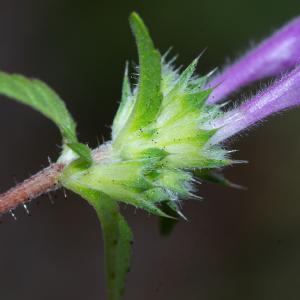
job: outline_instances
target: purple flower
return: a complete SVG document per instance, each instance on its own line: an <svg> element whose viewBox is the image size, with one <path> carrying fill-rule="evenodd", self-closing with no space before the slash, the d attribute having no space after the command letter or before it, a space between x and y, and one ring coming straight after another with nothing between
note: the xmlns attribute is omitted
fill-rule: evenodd
<svg viewBox="0 0 300 300"><path fill-rule="evenodd" d="M221 117L213 122L212 127L215 128L220 128L210 140L210 144L215 144L223 141L246 128L270 115L274 113L300 104L300 66L297 66L295 69L278 80L268 88L259 93L251 99L246 101L238 107L226 113Z"/></svg>
<svg viewBox="0 0 300 300"><path fill-rule="evenodd" d="M269 38L264 41L254 49L249 52L243 57L238 60L232 65L228 67L209 82L208 87L216 87L208 99L209 104L220 102L233 92L250 83L267 77L274 76L286 71L296 65L300 60L300 16L290 22L280 30L276 32Z"/></svg>

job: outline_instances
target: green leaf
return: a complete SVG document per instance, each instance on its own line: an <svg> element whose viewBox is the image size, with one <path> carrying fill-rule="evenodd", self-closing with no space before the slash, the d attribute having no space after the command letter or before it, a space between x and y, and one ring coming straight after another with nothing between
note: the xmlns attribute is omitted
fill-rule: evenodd
<svg viewBox="0 0 300 300"><path fill-rule="evenodd" d="M92 157L90 148L88 146L81 143L75 142L71 143L67 143L67 146L73 150L76 153L90 165L92 164Z"/></svg>
<svg viewBox="0 0 300 300"><path fill-rule="evenodd" d="M28 79L23 76L15 74L8 74L0 71L0 93L8 97L30 106L38 111L53 121L59 128L64 138L71 142L76 141L75 124L64 103L56 93L44 83L36 79Z"/></svg>
<svg viewBox="0 0 300 300"><path fill-rule="evenodd" d="M99 199L94 205L98 216L101 223L105 247L106 271L106 276L108 291L108 300L116 300L121 299L124 289L126 276L130 269L131 247L133 236L131 230L123 217L119 212L118 204L114 201L102 195L102 199Z"/></svg>
<svg viewBox="0 0 300 300"><path fill-rule="evenodd" d="M53 90L40 80L34 79L29 79L23 76L16 74L8 74L4 72L0 72L0 94L4 95L8 97L31 107L38 111L51 120L57 125L60 130L65 142L67 143L76 144L73 149L80 157L82 154L83 145L79 146L76 135L76 125L72 117L66 108L65 104L57 94ZM81 157L84 159L88 158L87 151L85 151L85 155Z"/></svg>
<svg viewBox="0 0 300 300"><path fill-rule="evenodd" d="M123 139L126 132L132 132L148 125L155 120L161 104L162 99L161 86L161 58L159 52L155 49L147 29L141 18L136 13L132 13L129 19L131 28L135 37L137 45L139 57L139 73L138 92L137 92L135 104L132 111L125 128L124 127Z"/></svg>
<svg viewBox="0 0 300 300"><path fill-rule="evenodd" d="M106 279L107 287L108 300L120 300L124 290L126 275L130 269L131 251L131 245L133 241L133 236L131 230L122 215L120 214L117 202L113 200L103 193L89 189L73 182L71 185L66 185L66 187L81 195L85 199L95 208L98 217L100 221L102 230L105 250Z"/></svg>

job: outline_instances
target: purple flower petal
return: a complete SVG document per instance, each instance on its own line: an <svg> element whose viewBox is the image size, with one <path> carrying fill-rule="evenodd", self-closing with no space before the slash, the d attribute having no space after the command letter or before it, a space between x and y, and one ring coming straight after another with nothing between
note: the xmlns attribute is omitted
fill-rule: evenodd
<svg viewBox="0 0 300 300"><path fill-rule="evenodd" d="M220 128L210 140L210 144L216 144L223 141L259 121L272 114L300 104L300 65L289 73L278 80L272 85L238 107L224 114L223 116L216 120L211 124L212 128Z"/></svg>
<svg viewBox="0 0 300 300"><path fill-rule="evenodd" d="M269 38L264 41L254 49L249 52L214 78L212 80L208 85L211 87L217 86L212 93L207 101L210 104L216 103L222 100L231 93L252 82L271 76L277 75L295 66L300 60L300 16L290 22L280 30L275 33Z"/></svg>

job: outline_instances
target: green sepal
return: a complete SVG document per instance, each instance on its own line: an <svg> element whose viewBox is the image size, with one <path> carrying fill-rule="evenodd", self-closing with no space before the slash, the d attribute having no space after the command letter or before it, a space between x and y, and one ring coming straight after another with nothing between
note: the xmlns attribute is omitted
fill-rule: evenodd
<svg viewBox="0 0 300 300"><path fill-rule="evenodd" d="M163 149L159 148L147 148L146 150L142 151L141 152L137 154L137 157L152 159L162 160L163 159L169 155L169 153Z"/></svg>
<svg viewBox="0 0 300 300"><path fill-rule="evenodd" d="M206 82L207 84L208 78L207 76L203 76L192 80L189 84L189 89L194 90L199 91L199 89L204 89Z"/></svg>
<svg viewBox="0 0 300 300"><path fill-rule="evenodd" d="M175 98L179 96L185 92L188 86L193 74L195 71L199 58L196 58L181 74L177 80L175 84L172 89L165 98L163 102L163 106L165 106L169 104L174 101Z"/></svg>
<svg viewBox="0 0 300 300"><path fill-rule="evenodd" d="M197 147L197 153L200 153L202 149L209 139L209 138L213 136L216 131L217 130L203 130L199 129L189 128L191 130L188 130L182 129L181 133L178 129L178 131L170 132L168 135L166 131L166 133L163 137L163 139L159 140L159 141L163 147L164 146L166 150L163 151L166 151L169 155L170 153L169 147L176 147L177 145L182 147L187 146L193 147L193 146Z"/></svg>
<svg viewBox="0 0 300 300"><path fill-rule="evenodd" d="M176 169L162 169L159 174L159 175L156 180L159 184L160 185L173 192L177 197L182 198L186 198L189 196L192 189L192 185L191 184L193 176L188 172L182 170Z"/></svg>
<svg viewBox="0 0 300 300"><path fill-rule="evenodd" d="M197 57L197 58L193 60L191 64L183 71L178 80L173 90L179 92L179 91L183 91L188 87L188 83L189 83L194 73L199 60L199 57Z"/></svg>
<svg viewBox="0 0 300 300"><path fill-rule="evenodd" d="M184 97L184 101L186 101L192 108L197 109L201 109L205 103L205 102L212 91L212 89L205 89L207 90L202 90L197 92L185 94Z"/></svg>
<svg viewBox="0 0 300 300"><path fill-rule="evenodd" d="M113 139L114 139L125 125L128 118L131 113L133 106L133 100L129 77L128 74L128 63L126 63L125 71L123 80L121 101L118 109L113 121L112 130L112 135Z"/></svg>
<svg viewBox="0 0 300 300"><path fill-rule="evenodd" d="M150 201L149 200L156 199L158 203L167 199L167 197L165 193L164 195L160 188L155 188L145 192L143 196L147 196L145 197L149 199L147 200L141 200L138 207L144 210L149 213L160 217L169 218L173 218L173 217L165 213L161 208L157 206L157 204Z"/></svg>

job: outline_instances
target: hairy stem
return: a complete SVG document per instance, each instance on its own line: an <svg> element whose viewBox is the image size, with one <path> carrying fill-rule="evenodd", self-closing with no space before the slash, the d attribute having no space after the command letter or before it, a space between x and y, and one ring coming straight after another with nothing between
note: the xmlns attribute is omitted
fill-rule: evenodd
<svg viewBox="0 0 300 300"><path fill-rule="evenodd" d="M10 189L6 192L0 195L0 215L8 212L14 209L21 204L25 204L35 198L39 196L48 192L56 190L60 187L59 178L62 173L64 169L72 160L52 164L47 167L14 187ZM106 144L103 144L92 151L92 155L94 163L99 163L104 160L107 159L110 145Z"/></svg>
<svg viewBox="0 0 300 300"><path fill-rule="evenodd" d="M0 195L0 214L3 214L17 207L18 205L23 204L43 194L56 189L59 187L58 179L65 166L64 164L58 163L54 163L29 178L21 183L12 188L6 192Z"/></svg>

